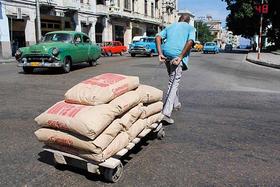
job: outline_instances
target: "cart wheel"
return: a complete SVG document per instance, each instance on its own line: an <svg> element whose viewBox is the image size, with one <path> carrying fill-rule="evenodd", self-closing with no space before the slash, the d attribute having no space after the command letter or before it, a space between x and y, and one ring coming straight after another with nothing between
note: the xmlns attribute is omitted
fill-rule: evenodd
<svg viewBox="0 0 280 187"><path fill-rule="evenodd" d="M165 137L165 132L164 128L161 128L157 133L157 137L160 141L161 140Z"/></svg>
<svg viewBox="0 0 280 187"><path fill-rule="evenodd" d="M123 173L123 166L121 162L117 167L113 169L107 168L104 169L104 171L103 175L105 179L106 180L110 182L116 183L121 177Z"/></svg>

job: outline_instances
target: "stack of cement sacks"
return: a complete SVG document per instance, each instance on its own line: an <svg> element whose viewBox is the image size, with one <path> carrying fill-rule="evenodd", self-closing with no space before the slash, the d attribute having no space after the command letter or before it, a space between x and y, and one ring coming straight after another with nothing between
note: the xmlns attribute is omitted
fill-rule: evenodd
<svg viewBox="0 0 280 187"><path fill-rule="evenodd" d="M139 85L139 77L121 75L119 74L106 73L86 80L76 85L66 92L64 101L60 101L34 119L41 128L34 133L38 140L55 149L79 156L83 158L101 162L112 156L125 147L140 133L146 128L151 128L151 125L162 120L162 116L161 111L163 106L162 99L162 91L153 87L145 85Z"/></svg>

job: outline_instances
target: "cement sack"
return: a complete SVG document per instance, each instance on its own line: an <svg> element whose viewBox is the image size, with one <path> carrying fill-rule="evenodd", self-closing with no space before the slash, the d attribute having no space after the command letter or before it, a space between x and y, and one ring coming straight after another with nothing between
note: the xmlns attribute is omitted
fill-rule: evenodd
<svg viewBox="0 0 280 187"><path fill-rule="evenodd" d="M130 110L120 118L122 126L123 126L125 130L128 130L135 121L139 118L143 111L142 106L143 108L143 104L141 103L139 104Z"/></svg>
<svg viewBox="0 0 280 187"><path fill-rule="evenodd" d="M139 78L134 76L127 76L119 74L108 73L102 74L91 78L80 83L76 85L70 89L65 93L65 102L72 103L88 105L97 105L107 103L119 96L125 93L138 87L139 83Z"/></svg>
<svg viewBox="0 0 280 187"><path fill-rule="evenodd" d="M114 119L119 113L117 109L109 104L105 104L96 106L88 106L84 105L70 104L63 101L57 103L39 116L34 119L40 126L53 128L63 130L70 131L87 137L91 139L95 139Z"/></svg>
<svg viewBox="0 0 280 187"><path fill-rule="evenodd" d="M137 91L141 99L141 103L147 104L145 103L151 103L159 101L161 101L163 97L163 92L160 90L154 87L146 85L141 85L136 89L136 93Z"/></svg>
<svg viewBox="0 0 280 187"><path fill-rule="evenodd" d="M144 130L147 125L147 119L138 119L129 129L127 132L129 136L129 140L131 141L135 138L136 138L138 134Z"/></svg>
<svg viewBox="0 0 280 187"><path fill-rule="evenodd" d="M102 153L98 154L93 153L81 150L75 149L70 147L60 146L62 145L50 144L51 145L45 144L52 148L57 150L65 152L70 154L75 155L79 157L83 158L87 160L92 160L97 162L101 162L105 161L104 157Z"/></svg>
<svg viewBox="0 0 280 187"><path fill-rule="evenodd" d="M151 104L147 106L142 107L143 111L140 117L142 119L146 118L154 114L161 112L163 108L163 102L159 101L158 102Z"/></svg>
<svg viewBox="0 0 280 187"><path fill-rule="evenodd" d="M162 113L159 113L155 114L151 116L146 119L146 127L149 128L150 128L150 127L152 124L161 122L164 116Z"/></svg>
<svg viewBox="0 0 280 187"><path fill-rule="evenodd" d="M121 150L126 147L129 143L129 135L125 132L121 132L110 144L103 152L103 157L104 159L108 159L110 157L114 155Z"/></svg>
<svg viewBox="0 0 280 187"><path fill-rule="evenodd" d="M110 104L118 109L120 115L126 112L127 111L140 103L140 98L139 94L135 91L130 91L116 98L109 103Z"/></svg>
<svg viewBox="0 0 280 187"><path fill-rule="evenodd" d="M102 153L98 154L91 153L89 152L76 149L53 144L49 145L48 146L52 147L58 150L66 152L81 157L85 159L93 160L99 162L101 162L116 154L118 152L124 148L129 144L129 137L127 133L125 132L121 132L110 144Z"/></svg>
<svg viewBox="0 0 280 187"><path fill-rule="evenodd" d="M72 135L61 131L47 128L42 128L34 132L38 140L48 145L58 145L71 148L80 150L82 151L86 151L98 154L99 154L103 151L101 149L95 146L91 140L85 137L81 136Z"/></svg>
<svg viewBox="0 0 280 187"><path fill-rule="evenodd" d="M121 131L124 129L121 123L121 121L120 119L116 119L96 138L93 142L94 145L102 150L104 150L114 139L119 133Z"/></svg>

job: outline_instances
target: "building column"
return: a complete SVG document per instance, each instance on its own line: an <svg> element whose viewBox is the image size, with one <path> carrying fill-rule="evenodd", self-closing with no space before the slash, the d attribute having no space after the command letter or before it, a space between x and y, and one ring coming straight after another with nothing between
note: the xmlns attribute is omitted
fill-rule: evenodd
<svg viewBox="0 0 280 187"><path fill-rule="evenodd" d="M36 35L35 20L36 16L35 15L35 11L34 13L29 15L29 19L26 20L25 34L26 46L28 46L32 45L36 43Z"/></svg>
<svg viewBox="0 0 280 187"><path fill-rule="evenodd" d="M102 41L109 41L113 40L113 29L112 24L109 20L108 18L104 18L104 28L102 34Z"/></svg>
<svg viewBox="0 0 280 187"><path fill-rule="evenodd" d="M142 32L143 34L141 35L146 36L147 36L147 25L143 25L142 28Z"/></svg>
<svg viewBox="0 0 280 187"><path fill-rule="evenodd" d="M7 59L12 57L11 44L10 39L9 28L8 17L6 15L4 5L0 6L0 26L1 24L0 31L0 58L4 58Z"/></svg>
<svg viewBox="0 0 280 187"><path fill-rule="evenodd" d="M80 32L82 31L81 24L80 15L79 17L78 12L76 12L73 17L74 18L75 26L75 31Z"/></svg>
<svg viewBox="0 0 280 187"><path fill-rule="evenodd" d="M127 27L126 28L124 35L124 44L125 46L129 46L130 43L132 43L132 22L129 22Z"/></svg>
<svg viewBox="0 0 280 187"><path fill-rule="evenodd" d="M89 34L88 34L91 40L91 41L95 43L96 42L95 33L95 28L97 20L97 18L91 18L90 21L91 25L89 30Z"/></svg>

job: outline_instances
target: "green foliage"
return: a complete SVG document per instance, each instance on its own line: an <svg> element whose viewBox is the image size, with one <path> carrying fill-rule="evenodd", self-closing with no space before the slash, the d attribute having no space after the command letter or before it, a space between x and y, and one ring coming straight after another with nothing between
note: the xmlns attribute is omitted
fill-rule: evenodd
<svg viewBox="0 0 280 187"><path fill-rule="evenodd" d="M237 35L241 35L245 37L251 37L255 35L255 34L259 34L260 20L260 15L256 13L255 6L261 3L261 0L221 0L227 2L227 9L231 11L227 18L227 27ZM268 3L269 9L269 14L264 14L263 25L264 31L267 31L267 34L269 41L275 43L279 48L280 40L280 14L279 9L280 11L280 5L279 0L264 0L265 3Z"/></svg>
<svg viewBox="0 0 280 187"><path fill-rule="evenodd" d="M201 42L203 44L207 42L212 42L214 38L214 37L211 33L208 26L207 25L207 24L201 21L195 21L195 27L197 31L197 40Z"/></svg>

